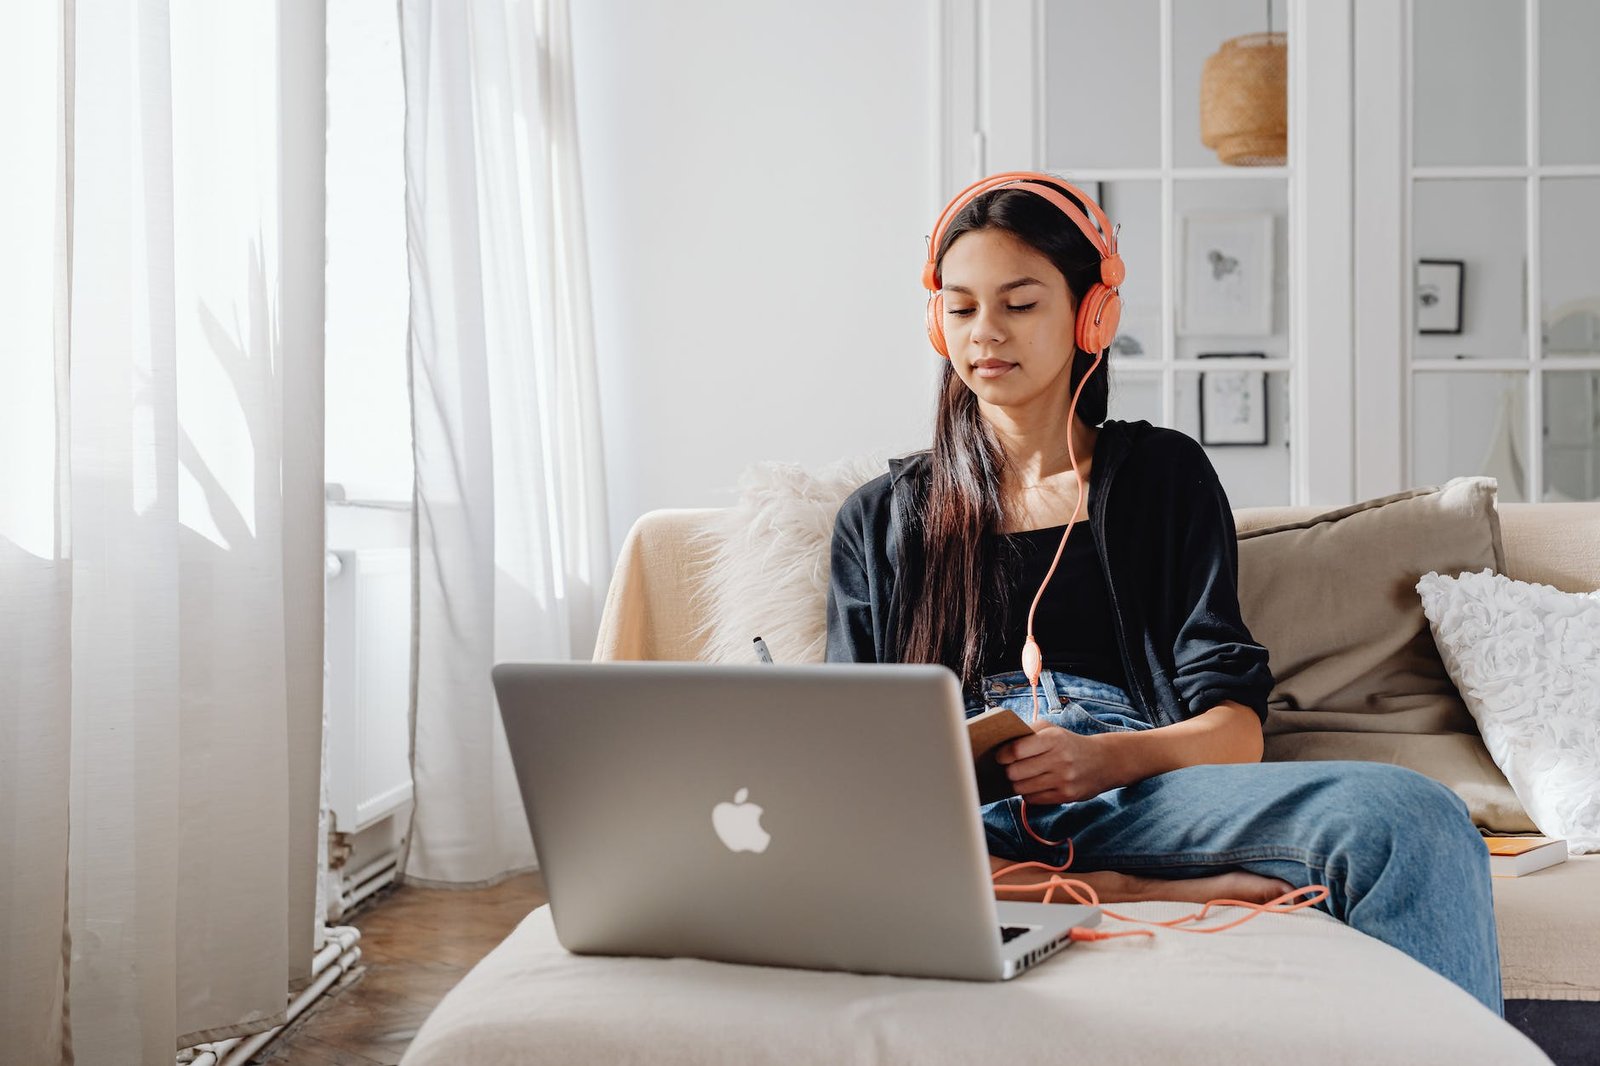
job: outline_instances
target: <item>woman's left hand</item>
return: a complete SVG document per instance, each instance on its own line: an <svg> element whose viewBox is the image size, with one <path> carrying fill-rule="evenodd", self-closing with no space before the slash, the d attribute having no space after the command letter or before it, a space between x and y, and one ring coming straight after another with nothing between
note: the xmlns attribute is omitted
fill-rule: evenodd
<svg viewBox="0 0 1600 1066"><path fill-rule="evenodd" d="M1096 737L1080 735L1055 725L1043 725L1031 736L1020 738L1001 747L996 753L996 761L1005 768L1008 778L1025 801L1032 804L1061 804L1091 798L1117 785L1101 747L1095 743Z"/></svg>

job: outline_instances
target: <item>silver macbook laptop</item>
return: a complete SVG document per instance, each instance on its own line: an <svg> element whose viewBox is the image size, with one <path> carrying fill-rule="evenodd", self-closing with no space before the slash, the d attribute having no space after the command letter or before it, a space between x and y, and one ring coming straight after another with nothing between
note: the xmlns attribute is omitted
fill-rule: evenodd
<svg viewBox="0 0 1600 1066"><path fill-rule="evenodd" d="M1010 979L1069 943L1069 929L1098 924L1098 909L1074 905L995 901L956 675L941 666L861 664L731 666L691 663L559 663L498 664L493 678L559 941L576 953L698 957L731 962L976 980Z"/></svg>

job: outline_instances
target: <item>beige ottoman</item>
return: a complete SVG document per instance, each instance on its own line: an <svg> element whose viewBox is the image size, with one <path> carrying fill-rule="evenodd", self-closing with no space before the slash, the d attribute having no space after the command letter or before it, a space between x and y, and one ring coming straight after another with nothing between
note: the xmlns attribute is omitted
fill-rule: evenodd
<svg viewBox="0 0 1600 1066"><path fill-rule="evenodd" d="M1519 1064L1549 1061L1530 1041L1463 991L1400 952L1315 911L1263 916L1215 936L1158 931L1156 936L1078 944L1012 982L988 984L745 966L684 959L573 956L558 945L547 906L535 910L449 993L427 1020L402 1061L404 1066L620 1063L834 1064L899 1062L925 1064L1111 1062L1123 1064L1384 1063ZM1119 904L1117 911L1145 919L1171 919L1194 910L1186 903ZM1104 929L1133 928L1108 920Z"/></svg>
<svg viewBox="0 0 1600 1066"><path fill-rule="evenodd" d="M1600 854L1569 857L1568 862L1517 878L1494 878L1493 887L1503 975L1503 994L1506 999L1600 1001Z"/></svg>

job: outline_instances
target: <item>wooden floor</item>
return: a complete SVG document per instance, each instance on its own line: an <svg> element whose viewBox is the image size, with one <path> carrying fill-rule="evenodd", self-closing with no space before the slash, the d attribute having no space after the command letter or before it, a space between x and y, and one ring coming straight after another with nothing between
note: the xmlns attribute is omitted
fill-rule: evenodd
<svg viewBox="0 0 1600 1066"><path fill-rule="evenodd" d="M377 894L353 916L341 920L361 930L362 967L356 980L319 999L258 1061L295 1066L390 1066L398 1062L427 1015L452 986L515 927L526 914L548 900L538 873L518 875L488 889L442 890L403 886Z"/></svg>

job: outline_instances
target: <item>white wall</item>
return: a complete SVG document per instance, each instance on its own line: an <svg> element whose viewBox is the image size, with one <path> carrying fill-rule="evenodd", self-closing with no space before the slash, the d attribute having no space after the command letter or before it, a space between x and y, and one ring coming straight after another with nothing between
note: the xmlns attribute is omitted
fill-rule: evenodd
<svg viewBox="0 0 1600 1066"><path fill-rule="evenodd" d="M740 471L753 462L776 459L818 468L841 457L922 448L930 440L938 358L925 340L920 275L925 236L949 193L938 187L936 46L938 5L915 0L768 5L694 0L666 5L587 0L573 9L576 89L614 554L635 518L653 508L731 504Z"/></svg>

